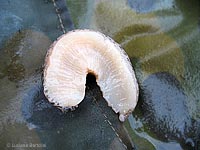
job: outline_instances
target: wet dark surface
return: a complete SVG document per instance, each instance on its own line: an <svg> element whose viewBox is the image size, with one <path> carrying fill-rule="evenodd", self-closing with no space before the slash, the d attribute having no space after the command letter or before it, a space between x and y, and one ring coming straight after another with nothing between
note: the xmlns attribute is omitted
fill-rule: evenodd
<svg viewBox="0 0 200 150"><path fill-rule="evenodd" d="M62 22L64 27L67 27L68 30L73 30L74 28L74 24L70 15L69 12L66 1L64 0L56 0L55 3L57 7L57 11L56 9L57 13L59 13L61 16Z"/></svg>
<svg viewBox="0 0 200 150"><path fill-rule="evenodd" d="M9 144L42 144L39 149L124 149L123 145L120 141L116 134L117 132L125 145L130 149L134 146L139 150L145 149L154 150L199 150L200 146L200 101L199 97L200 81L199 62L200 32L199 28L200 8L200 2L197 0L186 1L174 0L164 1L117 0L113 1L103 0L94 1L94 0L81 1L77 0L56 0L58 12L50 0L37 0L33 1L29 0L15 0L1 2L0 7L0 94L0 149L11 149ZM64 24L64 30L70 30L74 28L88 28L100 31L110 36L120 44L126 50L133 64L140 87L140 95L139 102L136 109L126 122L122 124L118 121L118 117L106 103L102 96L98 87L94 83L94 77L91 81L87 89L85 98L76 110L64 113L50 104L43 94L42 79L42 67L46 52L51 42L63 33L58 17L59 13ZM115 134L108 122L109 120L116 132Z"/></svg>
<svg viewBox="0 0 200 150"><path fill-rule="evenodd" d="M54 8L51 1L43 0L33 0L35 1L27 0L21 0L19 1L15 0L11 1L9 0L7 1L1 2L1 10L0 15L1 19L0 42L0 43L2 47L2 42L9 38L12 34L20 30L26 29L28 28L29 29L41 31L48 35L53 40L63 33L62 32L59 28L59 24L57 20Z"/></svg>
<svg viewBox="0 0 200 150"><path fill-rule="evenodd" d="M144 122L147 122L150 126L150 130L154 130L153 132L157 134L161 139L166 140L181 139L186 141L190 138L192 139L198 136L198 134L195 135L195 132L192 131L192 121L188 113L188 109L186 105L186 96L178 80L173 76L167 73L158 73L149 76L143 83L142 85L141 98L142 102L141 109L144 114ZM186 136L189 132L193 132L193 135ZM194 145L195 141L191 141L190 145ZM155 129L160 129L159 132Z"/></svg>
<svg viewBox="0 0 200 150"><path fill-rule="evenodd" d="M87 88L86 95L83 101L76 110L67 112L63 112L59 109L53 106L53 104L49 103L43 93L42 78L42 74L38 72L38 73L22 83L20 86L23 91L23 94L19 96L18 104L14 106L13 110L7 110L3 109L1 110L7 118L5 118L6 122L1 121L1 135L0 137L1 141L0 148L3 149L8 148L6 144L19 144L17 143L26 144L35 144L42 144L45 146L39 148L48 149L95 149L111 149L117 147L117 149L124 149L123 145L119 139L116 135L116 133L119 134L123 142L127 145L129 149L132 149L133 144L128 136L127 132L123 125L118 119L118 115L114 113L110 107L108 107L106 102L103 98L100 90L98 86L94 84L94 80L88 80L90 81ZM112 127L115 128L115 132L111 127L107 121L108 120L112 123ZM18 118L12 118L14 113L20 113L18 117L15 114L14 116ZM104 115L108 116L105 119ZM17 131L18 135L14 133ZM10 106L8 109L12 109ZM10 136L12 133L14 135Z"/></svg>
<svg viewBox="0 0 200 150"><path fill-rule="evenodd" d="M122 124L118 120L118 116L108 107L104 100L98 87L92 84L92 90L87 89L87 93L83 101L76 110L63 113L62 111L58 109L48 102L43 93L43 89L41 84L38 85L29 90L28 95L24 97L23 102L22 109L22 113L26 120L30 123L36 125L36 132L41 140L42 143L46 143L48 149L104 149L109 149L111 143L116 137L114 132L106 121L106 118L101 113L105 113L113 124L116 129L120 128L120 133L124 133ZM123 139L130 149L132 147L126 136L125 132Z"/></svg>

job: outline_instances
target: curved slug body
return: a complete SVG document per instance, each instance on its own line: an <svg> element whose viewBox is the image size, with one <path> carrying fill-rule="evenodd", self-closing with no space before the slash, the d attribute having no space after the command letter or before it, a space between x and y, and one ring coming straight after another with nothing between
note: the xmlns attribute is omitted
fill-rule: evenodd
<svg viewBox="0 0 200 150"><path fill-rule="evenodd" d="M138 98L138 85L136 80L135 75L128 57L124 50L115 42L110 38L102 34L103 33L87 30L75 30L68 33L60 37L57 41L53 43L46 57L45 67L44 72L44 92L49 101L62 108L68 107L71 108L78 105L84 98L85 92L86 77L88 73L93 73L96 77L97 84L99 85L104 97L108 103L108 104L115 112L120 114L119 117L120 121L124 121L128 114L132 112L137 104Z"/></svg>

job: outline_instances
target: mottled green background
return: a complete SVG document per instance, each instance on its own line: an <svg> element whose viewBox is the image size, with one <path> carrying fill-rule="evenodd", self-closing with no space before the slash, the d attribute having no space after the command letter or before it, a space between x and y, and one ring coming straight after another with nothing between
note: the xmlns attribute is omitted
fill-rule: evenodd
<svg viewBox="0 0 200 150"><path fill-rule="evenodd" d="M6 145L9 143L34 143L47 144L43 149L120 149L124 148L103 116L102 111L108 115L110 120L125 144L130 146L132 142L138 150L179 150L198 149L200 134L200 65L200 2L197 0L185 1L187 0L170 0L166 1L158 0L66 0L68 19L71 20L75 29L82 28L87 28L99 31L111 37L123 47L131 59L140 87L140 93L139 102L135 111L123 125L117 119L118 116L112 112L111 108L102 103L103 99L98 88L93 86L88 90L84 101L76 111L64 114L52 106L46 99L43 94L42 87L42 67L45 55L51 43L62 34L56 12L52 2L49 0L37 0L33 1L29 0L14 0L1 2L0 8L0 113L0 149L11 149ZM94 98L100 102L100 106L95 105ZM66 31L70 29L64 23Z"/></svg>

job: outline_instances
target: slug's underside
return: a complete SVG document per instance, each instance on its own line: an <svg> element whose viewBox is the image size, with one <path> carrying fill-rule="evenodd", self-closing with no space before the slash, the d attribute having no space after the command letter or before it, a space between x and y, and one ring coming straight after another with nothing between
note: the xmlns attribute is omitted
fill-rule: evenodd
<svg viewBox="0 0 200 150"><path fill-rule="evenodd" d="M128 57L125 53L123 49L120 48L118 44L108 37L98 32L87 30L76 30L66 34L62 36L55 42L53 44L48 52L46 59L44 73L44 92L49 101L62 108L71 108L78 105L84 98L85 92L86 76L90 73L95 75L97 84L99 85L104 97L108 103L108 104L115 112L120 114L119 119L122 121L133 111L137 103L138 95L138 85L136 80L135 75Z"/></svg>

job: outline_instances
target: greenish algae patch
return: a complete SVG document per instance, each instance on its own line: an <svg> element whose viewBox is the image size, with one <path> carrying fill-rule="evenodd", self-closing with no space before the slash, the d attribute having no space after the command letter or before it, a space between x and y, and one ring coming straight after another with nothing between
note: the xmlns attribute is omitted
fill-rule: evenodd
<svg viewBox="0 0 200 150"><path fill-rule="evenodd" d="M66 0L67 5L69 9L70 15L72 19L76 29L77 28L80 26L80 21L86 12L87 10L87 6L88 0Z"/></svg>
<svg viewBox="0 0 200 150"><path fill-rule="evenodd" d="M150 74L158 72L168 72L174 75L180 80L182 80L182 78L184 71L184 58L182 53L176 42L171 38L163 33L158 33L160 34L150 34L133 38L123 46L126 51L130 57L138 58L142 69L146 74Z"/></svg>
<svg viewBox="0 0 200 150"><path fill-rule="evenodd" d="M24 30L16 33L7 41L5 42L4 46L0 52L0 69L0 78L3 78L7 76L10 81L14 81L15 82L20 80L27 76L28 76L32 74L38 69L42 66L46 53L47 50L51 42L47 36L40 32L28 30Z"/></svg>
<svg viewBox="0 0 200 150"><path fill-rule="evenodd" d="M138 136L133 130L130 125L128 121L127 120L124 124L129 133L129 134L135 145L137 149L142 150L148 150L146 149L151 150L155 150L155 147L147 140Z"/></svg>
<svg viewBox="0 0 200 150"><path fill-rule="evenodd" d="M142 71L143 69L146 73L151 74L157 72L167 72L173 74L179 81L183 81L182 80L184 69L184 61L181 53L179 48L175 48L172 50L168 51L163 54L159 56L152 56L154 57L150 59L141 63ZM175 57L176 56L178 57Z"/></svg>
<svg viewBox="0 0 200 150"><path fill-rule="evenodd" d="M134 57L144 58L148 56L152 53L156 53L162 55L164 52L159 53L159 51L168 51L168 48L172 47L176 47L176 45L174 41L164 34L163 33L160 33L156 34L148 34L143 36L136 37L127 42L127 44L123 46L126 50L129 55L130 53L130 57L136 56ZM133 34L132 36L134 36Z"/></svg>
<svg viewBox="0 0 200 150"><path fill-rule="evenodd" d="M14 62L10 62L12 63L8 65L6 70L5 71L5 75L7 75L9 80L12 81L14 81L15 82L20 80L24 78L25 74L25 69L23 65L22 64L18 64Z"/></svg>
<svg viewBox="0 0 200 150"><path fill-rule="evenodd" d="M199 23L200 1L196 0L193 0L184 2L181 0L176 0L175 2L177 6L180 10L183 17L183 19L179 25L174 27L173 29L168 32L168 34L172 36L180 42L180 46L184 45L185 44L181 42L186 42L181 40L187 39L187 36L190 36L193 30L198 29ZM194 43L194 45L198 45L198 43ZM183 48L183 50L188 50L184 48ZM197 33L199 35L197 30L196 34ZM193 37L195 37L194 35Z"/></svg>
<svg viewBox="0 0 200 150"><path fill-rule="evenodd" d="M111 36L116 41L123 47L131 59L132 58L137 59L141 70L143 74L144 78L153 73L160 72L168 72L176 76L181 82L184 71L184 60L182 52L179 47L175 40L160 30L159 21L155 14L156 13L149 13L143 14L137 13L130 9L125 3L120 0L116 2L101 2L97 4L95 14L95 21L97 28L104 33Z"/></svg>
<svg viewBox="0 0 200 150"><path fill-rule="evenodd" d="M26 33L23 31L22 32L20 31L18 32L16 32L5 44L4 49L7 54L11 56L14 55L15 55L16 48L18 47L20 42L25 38Z"/></svg>
<svg viewBox="0 0 200 150"><path fill-rule="evenodd" d="M129 40L129 37L130 39L132 35L148 34L156 32L159 29L152 27L154 26L142 24L136 24L134 25L128 26L124 28L120 31L116 33L113 37L114 38L116 42L121 43L126 42L124 41Z"/></svg>
<svg viewBox="0 0 200 150"><path fill-rule="evenodd" d="M111 1L101 2L96 5L94 20L94 24L95 24L97 28L101 30L101 32L105 33L106 35L113 36L113 35L127 27L131 27L133 25L139 25L143 24L145 25L149 25L153 24L155 28L159 25L155 17L152 13L146 14L138 14L132 10L126 5L125 1L119 0L115 1Z"/></svg>
<svg viewBox="0 0 200 150"><path fill-rule="evenodd" d="M20 63L19 62L19 55L15 53L17 48L19 48L19 44L24 37L25 37L25 33L23 32L17 32L11 39L6 42L4 47L3 48L0 53L1 53L0 58L0 66L2 66L0 72L1 72L1 76L0 77L3 78L6 76L8 76L8 79L15 82L20 80L24 78L25 73L25 69L23 65Z"/></svg>

